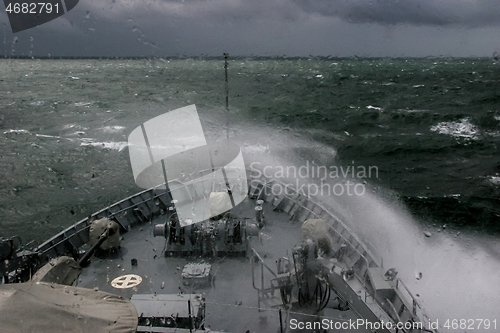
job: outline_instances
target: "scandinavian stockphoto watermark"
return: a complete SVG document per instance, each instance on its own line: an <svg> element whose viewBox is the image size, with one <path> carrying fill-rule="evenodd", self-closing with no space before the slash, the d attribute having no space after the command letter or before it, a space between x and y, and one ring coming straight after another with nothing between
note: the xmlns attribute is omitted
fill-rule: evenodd
<svg viewBox="0 0 500 333"><path fill-rule="evenodd" d="M228 141L208 143L203 130L195 105L191 105L167 112L145 122L133 130L129 135L128 142L130 159L135 181L137 185L145 189L153 188L166 190L166 195L171 202L181 226L193 224L221 214L236 206L246 198L248 190L245 165L240 147L236 144Z"/></svg>
<svg viewBox="0 0 500 333"><path fill-rule="evenodd" d="M269 179L275 179L279 181L264 189L274 195L293 195L294 190L307 197L316 196L342 196L344 195L351 196L355 195L360 196L364 195L366 191L366 180L372 178L378 178L378 166L371 166L355 165L353 160L351 165L344 166L342 165L323 166L317 165L313 162L307 161L303 164L298 166L294 165L289 165L285 166L279 165L276 166L268 165L263 166L260 162L254 162L250 164L250 169L254 175L258 178L262 176Z"/></svg>
<svg viewBox="0 0 500 333"><path fill-rule="evenodd" d="M248 185L245 165L240 147L235 143L228 141L208 143L203 130L195 105L191 105L167 112L145 122L131 132L128 139L129 155L136 184L145 189L153 188L166 190L163 199L171 202L172 214L176 214L182 227L222 214L238 205L247 197ZM378 169L375 165L367 167L353 164L345 166L320 166L307 160L303 165L282 166L278 165L263 165L259 162L252 162L249 167L254 176L277 180L270 188L266 186L264 190L273 195L292 195L297 192L308 197L317 195L340 196L361 196L366 192L366 179L378 177Z"/></svg>
<svg viewBox="0 0 500 333"><path fill-rule="evenodd" d="M395 323L384 320L373 322L364 319L333 320L325 318L321 321L300 321L296 319L291 319L289 323L289 327L292 331L297 330L351 330L361 330L372 331L383 330L394 330L398 331L409 330L415 330L422 331L424 327L423 322L401 322Z"/></svg>

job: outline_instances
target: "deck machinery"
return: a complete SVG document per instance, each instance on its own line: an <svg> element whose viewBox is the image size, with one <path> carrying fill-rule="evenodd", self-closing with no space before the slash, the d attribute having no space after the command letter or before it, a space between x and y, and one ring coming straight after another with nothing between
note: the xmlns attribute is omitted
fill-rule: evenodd
<svg viewBox="0 0 500 333"><path fill-rule="evenodd" d="M230 217L230 213L226 215L219 219L213 219L182 227L177 220L171 220L162 224L158 224L154 226L154 236L162 236L166 238L166 244L165 255L177 257L221 257L225 256L240 257L246 256L248 251L248 238L258 236L258 228L256 224L250 223L243 219Z"/></svg>

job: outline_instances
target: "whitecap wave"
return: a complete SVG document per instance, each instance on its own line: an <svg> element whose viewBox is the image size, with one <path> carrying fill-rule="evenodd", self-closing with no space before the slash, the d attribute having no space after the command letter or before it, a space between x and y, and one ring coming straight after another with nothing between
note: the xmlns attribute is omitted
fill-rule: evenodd
<svg viewBox="0 0 500 333"><path fill-rule="evenodd" d="M3 134L14 133L18 133L27 134L31 133L27 130L23 129L9 129L11 130L4 131Z"/></svg>
<svg viewBox="0 0 500 333"><path fill-rule="evenodd" d="M87 106L87 107L93 104L93 102L78 102L73 105L78 106Z"/></svg>
<svg viewBox="0 0 500 333"><path fill-rule="evenodd" d="M52 138L61 139L65 139L59 136L48 135L40 134L35 134L36 137ZM68 140L70 140L69 138Z"/></svg>
<svg viewBox="0 0 500 333"><path fill-rule="evenodd" d="M97 142L92 139L85 139L84 141L79 144L82 146L91 146L114 150L121 151L127 147L128 146L128 142Z"/></svg>
<svg viewBox="0 0 500 333"><path fill-rule="evenodd" d="M481 135L479 128L475 125L470 122L468 118L464 118L459 121L449 122L441 122L436 125L431 126L430 130L437 133L442 134L449 135L460 138L465 138L469 139L476 140L480 139Z"/></svg>
<svg viewBox="0 0 500 333"><path fill-rule="evenodd" d="M62 126L64 130L71 129L75 129L84 131L89 129L89 127L87 127L80 125L72 123Z"/></svg>
<svg viewBox="0 0 500 333"><path fill-rule="evenodd" d="M117 126L109 126L101 127L100 129L105 132L110 133L116 133L124 130L126 128L123 126L119 126L115 125Z"/></svg>
<svg viewBox="0 0 500 333"><path fill-rule="evenodd" d="M493 185L500 185L500 177L498 176L491 176L490 175L489 180Z"/></svg>

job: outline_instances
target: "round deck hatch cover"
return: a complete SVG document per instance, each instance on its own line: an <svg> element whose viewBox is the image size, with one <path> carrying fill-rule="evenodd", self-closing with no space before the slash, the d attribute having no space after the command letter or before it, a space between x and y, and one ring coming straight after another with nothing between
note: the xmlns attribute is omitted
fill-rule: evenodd
<svg viewBox="0 0 500 333"><path fill-rule="evenodd" d="M142 278L140 276L133 274L127 274L129 275L125 275L115 278L111 283L111 285L115 288L122 289L131 288L138 285L142 282Z"/></svg>

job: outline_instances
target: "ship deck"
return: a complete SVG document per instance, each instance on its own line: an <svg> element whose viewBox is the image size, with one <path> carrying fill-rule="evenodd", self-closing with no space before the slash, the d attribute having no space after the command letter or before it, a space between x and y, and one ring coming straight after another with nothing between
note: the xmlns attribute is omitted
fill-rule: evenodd
<svg viewBox="0 0 500 333"><path fill-rule="evenodd" d="M282 306L279 289L264 302L259 302L258 292L253 285L261 286L261 266L253 261L255 282L252 278L252 262L249 258L227 257L208 258L200 257L166 257L164 251L166 244L166 239L162 237L153 237L153 225L165 222L165 216L161 215L151 221L137 226L122 234L121 247L118 252L107 257L92 257L90 266L85 268L78 281L78 286L114 293L128 299L137 294L161 295L170 294L179 294L188 300L194 294L204 294L206 306L205 321L205 329L209 330L229 332L266 332L313 331L306 329L298 329L299 323L310 324L323 320L345 321L358 319L352 311L342 311L326 308L316 315L310 309L293 306L290 310ZM301 223L291 221L290 216L285 213L276 211L271 204L264 203L265 224L258 237L253 237L248 246L256 250L270 268L276 270L276 261L281 257L290 255L293 247L301 243ZM211 267L212 282L204 284L184 285L181 273L184 266L190 263L209 263ZM247 198L231 213L241 219L251 220L255 218L255 200ZM130 274L140 276L143 280L138 284L129 288L116 288L112 286L112 280ZM264 268L264 286L269 287L270 279L274 277ZM327 330L333 332L349 332L349 330ZM332 298L336 297L332 291Z"/></svg>
<svg viewBox="0 0 500 333"><path fill-rule="evenodd" d="M230 332L288 332L315 331L298 329L303 325L315 325L316 331L339 332L367 332L376 331L363 328L351 329L349 324L362 317L369 323L396 321L405 323L415 321L427 322L427 316L417 301L400 279L386 281L381 258L372 249L367 247L336 215L332 209L301 194L288 185L248 172L248 196L230 211L233 218L255 224L257 199L262 200L265 224L256 237L252 236L246 249L247 258L220 255L214 258L191 256L165 256L167 241L165 237L154 237L154 225L166 223L168 214L173 206L163 188L150 188L113 204L76 223L45 242L36 249L42 259L47 261L62 255L80 257L82 252L89 249L90 231L92 221L105 218L112 219L120 225L121 235L121 247L113 255L92 257L90 266L85 268L78 281L78 286L110 292L128 299L150 297L157 301L174 296L178 299L195 299L196 295L203 295L206 306L204 325L206 330ZM349 302L349 311L334 310L332 302L316 315L314 310L299 306L292 301L292 307L283 307L279 289L271 289L271 281L274 277L265 266L277 273L276 261L283 257L292 258L292 248L302 243L301 226L307 219L321 219L327 224L325 233L335 257L318 261L329 271L328 282L331 288L331 299L335 299L337 295L343 300ZM211 283L185 284L182 278L183 267L191 263L210 263ZM111 282L121 277L121 284L131 283L130 288L115 288ZM275 184L287 189L278 195L273 194L272 189ZM354 270L354 275L348 278L342 276L348 270ZM395 329L379 329L378 332L395 332ZM179 330L168 330L162 332L182 332ZM423 332L419 328L413 332Z"/></svg>

